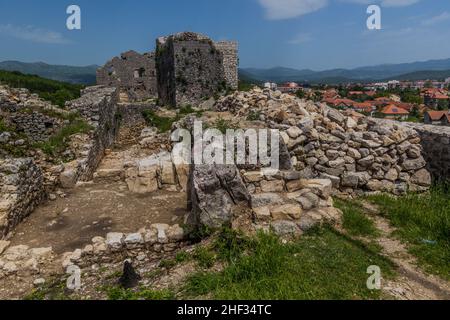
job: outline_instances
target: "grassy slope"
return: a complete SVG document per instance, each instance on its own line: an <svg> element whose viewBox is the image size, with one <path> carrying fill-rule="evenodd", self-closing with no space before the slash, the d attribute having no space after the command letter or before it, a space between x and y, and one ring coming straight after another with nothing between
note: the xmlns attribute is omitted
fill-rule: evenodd
<svg viewBox="0 0 450 320"><path fill-rule="evenodd" d="M385 277L393 275L393 268L390 262L360 243L351 240L329 229L325 228L302 238L291 244L283 245L278 238L272 235L259 234L257 238L248 241L243 251L242 246L233 241L234 245L227 244L214 248L220 256L227 258L228 265L221 273L207 272L201 272L190 277L185 288L189 298L195 298L207 296L216 299L318 299L375 299L380 298L380 292L367 290L366 283L368 276L366 272L368 267L372 265L380 266Z"/></svg>
<svg viewBox="0 0 450 320"><path fill-rule="evenodd" d="M450 281L450 196L447 190L443 187L435 187L430 193L422 195L410 194L404 197L395 198L388 195L378 195L369 197L369 200L379 205L383 215L387 217L398 230L398 236L409 244L409 249L412 254L417 257L420 266L424 267L427 271L439 275Z"/></svg>
<svg viewBox="0 0 450 320"><path fill-rule="evenodd" d="M80 91L83 87L83 86L56 81L43 78L33 75L26 75L19 72L0 71L0 82L16 88L25 88L30 90L30 92L38 94L41 98L49 101L56 105L63 107L66 101L72 100L78 98L80 95Z"/></svg>

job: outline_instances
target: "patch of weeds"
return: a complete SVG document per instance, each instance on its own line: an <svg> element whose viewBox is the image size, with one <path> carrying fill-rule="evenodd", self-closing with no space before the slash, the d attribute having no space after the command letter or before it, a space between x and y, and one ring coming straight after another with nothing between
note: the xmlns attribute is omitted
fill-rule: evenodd
<svg viewBox="0 0 450 320"><path fill-rule="evenodd" d="M201 268L209 269L209 268L213 267L214 264L216 260L216 256L212 251L207 248L203 247L197 247L193 253L193 257L198 263Z"/></svg>
<svg viewBox="0 0 450 320"><path fill-rule="evenodd" d="M5 119L0 118L0 132L13 131L14 131L14 128L10 127L12 126L7 125L5 121L3 120Z"/></svg>
<svg viewBox="0 0 450 320"><path fill-rule="evenodd" d="M166 269L170 269L176 266L179 263L176 260L172 259L168 259L164 260L161 260L158 267Z"/></svg>
<svg viewBox="0 0 450 320"><path fill-rule="evenodd" d="M192 114L194 114L198 117L201 117L203 113L202 111L198 111L194 109L193 109L192 105L185 105L184 107L180 108L178 113L180 116L184 116Z"/></svg>
<svg viewBox="0 0 450 320"><path fill-rule="evenodd" d="M68 146L68 141L69 137L75 134L83 133L87 133L93 129L89 124L84 121L80 119L76 119L66 126L60 129L58 133L48 139L47 141L35 144L34 147L41 149L46 154L51 156L56 157L60 154L65 151Z"/></svg>
<svg viewBox="0 0 450 320"><path fill-rule="evenodd" d="M256 121L260 120L261 112L259 111L252 110L247 117L247 120L250 121Z"/></svg>
<svg viewBox="0 0 450 320"><path fill-rule="evenodd" d="M116 286L114 287L108 287L101 289L106 293L109 300L175 300L175 295L172 291L168 290L152 290L141 288L134 290L130 289L126 289Z"/></svg>
<svg viewBox="0 0 450 320"><path fill-rule="evenodd" d="M157 115L154 111L150 110L144 110L142 114L147 123L151 126L155 127L160 131L158 132L164 133L170 131L174 122L178 121L177 117L172 118L168 117L162 117Z"/></svg>
<svg viewBox="0 0 450 320"><path fill-rule="evenodd" d="M226 134L226 131L229 129L236 129L236 126L233 125L231 121L223 119L222 117L219 117L214 123L213 127L219 130L222 134Z"/></svg>
<svg viewBox="0 0 450 320"><path fill-rule="evenodd" d="M58 280L54 280L47 283L37 288L33 289L33 291L22 299L26 300L70 300L69 294L72 292L67 289L66 283L66 279L63 280L59 279Z"/></svg>
<svg viewBox="0 0 450 320"><path fill-rule="evenodd" d="M183 263L189 261L191 257L190 254L185 251L181 251L177 253L175 257L175 261L178 263Z"/></svg>
<svg viewBox="0 0 450 320"><path fill-rule="evenodd" d="M194 242L199 242L206 238L207 238L213 234L216 231L211 228L202 225L202 226L199 227L194 229L195 230L189 230L189 238Z"/></svg>
<svg viewBox="0 0 450 320"><path fill-rule="evenodd" d="M216 239L213 244L213 248L218 254L218 258L230 262L237 258L249 247L250 243L249 239L239 232L233 230L229 228L223 228Z"/></svg>
<svg viewBox="0 0 450 320"><path fill-rule="evenodd" d="M348 238L327 227L307 235L292 243L284 244L274 234L259 233L256 237L252 238L241 254L237 255L233 262L228 264L222 272L200 272L193 275L188 279L184 289L188 298L195 298L211 295L213 299L236 300L290 300L305 299L310 300L330 299L334 300L377 299L381 298L381 292L367 289L367 268L373 264L381 267L383 278L387 279L393 276L395 268L389 260L372 251L360 242Z"/></svg>
<svg viewBox="0 0 450 320"><path fill-rule="evenodd" d="M350 235L355 236L376 237L379 233L375 226L374 222L365 215L364 210L358 201L352 200L346 200L337 198L334 202L336 207L343 211L343 226Z"/></svg>
<svg viewBox="0 0 450 320"><path fill-rule="evenodd" d="M159 268L157 269L156 269L146 273L144 276L146 279L153 280L162 275L165 272L161 269Z"/></svg>
<svg viewBox="0 0 450 320"><path fill-rule="evenodd" d="M369 196L368 200L378 205L382 215L389 219L393 226L397 228L397 234L400 238L408 243L408 249L418 260L419 265L429 272L450 280L450 195L448 186L444 185L438 185L433 187L428 193L422 194L416 194L412 193L401 197L395 197L385 194Z"/></svg>

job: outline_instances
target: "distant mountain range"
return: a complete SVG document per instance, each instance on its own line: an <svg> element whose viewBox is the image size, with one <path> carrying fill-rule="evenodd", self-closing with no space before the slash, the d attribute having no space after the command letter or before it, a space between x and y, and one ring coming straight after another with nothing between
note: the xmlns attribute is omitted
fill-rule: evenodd
<svg viewBox="0 0 450 320"><path fill-rule="evenodd" d="M98 67L97 65L93 65L81 67L61 65L52 65L40 62L34 63L27 63L15 61L5 61L0 63L0 70L12 71L16 71L27 74L37 75L44 78L60 81L76 84L83 84L88 85L96 83L96 71Z"/></svg>
<svg viewBox="0 0 450 320"><path fill-rule="evenodd" d="M239 70L240 79L244 81L258 83L268 81L280 83L288 81L318 83L336 84L350 82L384 81L393 79L402 80L443 79L450 77L450 59L444 59L442 60L432 60L420 62L397 64L387 64L375 66L361 67L353 69L335 69L323 71L315 71L307 69L300 70L282 67L277 67L268 69L244 68ZM77 84L83 84L88 85L95 84L96 80L96 71L100 66L94 65L81 67L61 65L52 65L40 62L34 63L26 63L15 61L0 62L0 70L13 71L18 71L25 74L34 74L45 78Z"/></svg>
<svg viewBox="0 0 450 320"><path fill-rule="evenodd" d="M377 80L393 80L391 79L404 80L441 79L450 77L450 59L445 59L441 60L432 60L420 62L397 64L387 64L375 66L361 67L353 69L335 69L323 71L315 71L307 69L300 70L282 67L278 67L267 69L248 68L240 69L240 75L246 79L253 79L256 81L270 81L279 83L289 81L319 83L367 82Z"/></svg>

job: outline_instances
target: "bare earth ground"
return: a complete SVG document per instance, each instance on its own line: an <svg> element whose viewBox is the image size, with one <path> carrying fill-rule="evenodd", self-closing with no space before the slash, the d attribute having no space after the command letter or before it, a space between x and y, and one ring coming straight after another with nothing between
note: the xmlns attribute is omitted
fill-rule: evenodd
<svg viewBox="0 0 450 320"><path fill-rule="evenodd" d="M170 192L161 190L150 195L139 195L129 192L127 186L124 182L109 182L98 184L87 184L70 191L65 198L59 198L55 201L49 201L39 207L33 214L17 227L15 235L11 240L11 246L18 245L27 245L31 247L45 247L52 246L56 253L62 253L80 248L90 243L92 238L96 236L104 236L109 232L136 232L143 227L148 227L153 223L165 223L170 224L181 223L186 210L186 194L181 192Z"/></svg>
<svg viewBox="0 0 450 320"><path fill-rule="evenodd" d="M121 127L118 138L112 151L107 152L97 171L112 172L105 178L96 179L92 182L85 183L71 190L63 190L65 194L59 195L55 201L48 201L40 206L24 221L17 227L11 240L11 246L20 245L27 245L32 248L43 247L52 247L55 252L59 254L81 248L90 243L92 238L98 236L105 237L108 232L135 232L154 223L181 224L187 209L187 198L186 193L161 190L151 194L140 195L129 191L127 185L120 176L124 161L130 161L159 152L160 140L156 139L153 148L141 148L138 143L139 136L145 125L140 123L132 127Z"/></svg>

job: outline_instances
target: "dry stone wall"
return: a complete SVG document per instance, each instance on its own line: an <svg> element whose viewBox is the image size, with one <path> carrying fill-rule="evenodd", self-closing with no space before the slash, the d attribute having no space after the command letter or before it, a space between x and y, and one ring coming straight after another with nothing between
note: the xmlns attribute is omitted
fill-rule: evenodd
<svg viewBox="0 0 450 320"><path fill-rule="evenodd" d="M426 167L420 136L417 132L398 123L380 124L367 117L353 118L323 104L306 101L275 91L255 89L250 92L239 92L219 100L216 107L219 111L230 111L242 119L256 116L270 128L279 129L289 151L292 163L297 171L300 171L302 177L307 179L316 178L332 180L334 188L346 193L384 191L401 194L409 191L420 191L427 190L431 183L431 176Z"/></svg>
<svg viewBox="0 0 450 320"><path fill-rule="evenodd" d="M414 129L419 135L421 139L421 143L424 157L427 163L427 168L432 175L434 181L450 181L450 127L436 126L420 124L404 124L408 127Z"/></svg>
<svg viewBox="0 0 450 320"><path fill-rule="evenodd" d="M113 143L117 134L120 122L118 115L118 89L113 87L96 86L90 87L84 90L81 97L68 103L67 106L69 110L78 112L93 128L91 135L91 143L86 148L85 157L74 161L65 165L65 170L61 173L60 182L63 187L73 187L77 181L88 181L92 179L94 172L98 166L104 155L105 150L110 147Z"/></svg>
<svg viewBox="0 0 450 320"><path fill-rule="evenodd" d="M25 158L21 159L8 159L0 160L0 239L4 238L9 232L27 216L31 213L40 202L44 196L43 174L41 170L34 162L31 158Z"/></svg>
<svg viewBox="0 0 450 320"><path fill-rule="evenodd" d="M10 120L15 127L16 132L20 132L25 134L31 142L39 142L46 141L50 137L56 133L63 125L63 120L57 118L51 117L36 111L30 112L17 112L13 114L10 118Z"/></svg>

